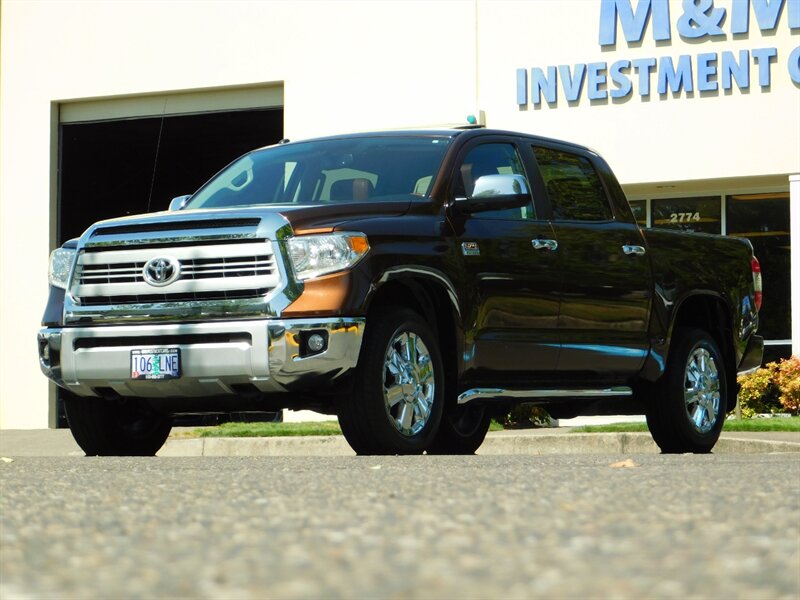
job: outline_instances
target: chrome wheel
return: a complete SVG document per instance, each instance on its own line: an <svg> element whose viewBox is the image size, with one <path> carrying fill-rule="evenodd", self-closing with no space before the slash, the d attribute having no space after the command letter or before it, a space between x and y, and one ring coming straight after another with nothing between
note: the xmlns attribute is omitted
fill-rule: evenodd
<svg viewBox="0 0 800 600"><path fill-rule="evenodd" d="M384 358L383 393L386 411L393 425L402 435L411 437L418 434L425 426L430 418L435 397L435 377L432 359L427 347L419 336L411 332L402 332L394 337L388 346Z"/></svg>
<svg viewBox="0 0 800 600"><path fill-rule="evenodd" d="M694 428L701 433L707 433L713 428L719 418L720 404L720 380L717 366L714 358L706 348L698 347L690 355L685 366L684 396L685 406L688 417Z"/></svg>

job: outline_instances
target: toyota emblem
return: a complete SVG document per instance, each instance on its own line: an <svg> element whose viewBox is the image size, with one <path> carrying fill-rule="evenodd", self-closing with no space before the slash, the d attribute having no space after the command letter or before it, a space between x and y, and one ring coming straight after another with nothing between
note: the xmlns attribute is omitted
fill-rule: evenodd
<svg viewBox="0 0 800 600"><path fill-rule="evenodd" d="M150 260L144 265L143 272L144 281L153 286L159 287L167 285L177 280L180 274L180 263L176 258L170 257L157 257Z"/></svg>

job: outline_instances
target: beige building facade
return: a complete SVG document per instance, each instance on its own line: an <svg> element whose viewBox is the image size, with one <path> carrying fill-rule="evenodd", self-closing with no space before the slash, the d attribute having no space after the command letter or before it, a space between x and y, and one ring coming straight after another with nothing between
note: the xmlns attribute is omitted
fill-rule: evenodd
<svg viewBox="0 0 800 600"><path fill-rule="evenodd" d="M0 428L39 428L56 425L54 392L39 371L35 339L47 295L48 252L99 218L165 208L173 194L187 193L243 150L277 141L345 132L463 124L470 114L486 126L566 139L592 147L606 158L620 179L642 225L749 237L763 266L765 294L762 328L770 358L800 353L800 275L800 245L790 239L800 228L800 0L704 0L695 4L669 0L583 0L376 2L209 1L201 2L152 1L3 0L0 11Z"/></svg>

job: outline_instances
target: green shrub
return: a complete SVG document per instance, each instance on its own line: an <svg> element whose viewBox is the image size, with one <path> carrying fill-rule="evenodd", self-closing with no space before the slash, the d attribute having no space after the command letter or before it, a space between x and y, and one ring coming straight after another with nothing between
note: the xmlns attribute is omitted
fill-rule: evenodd
<svg viewBox="0 0 800 600"><path fill-rule="evenodd" d="M552 426L552 419L546 410L539 406L525 403L512 406L509 412L501 418L495 419L499 422L506 428L515 429L520 429L538 427L547 427Z"/></svg>
<svg viewBox="0 0 800 600"><path fill-rule="evenodd" d="M740 388L738 398L743 418L751 418L756 414L787 412L794 414L800 413L800 359L793 357L776 362L772 362L747 375L739 376L738 381Z"/></svg>
<svg viewBox="0 0 800 600"><path fill-rule="evenodd" d="M800 358L793 356L791 358L780 361L778 364L770 363L775 366L774 373L774 380L780 393L779 400L784 409L788 412L795 414L800 413Z"/></svg>

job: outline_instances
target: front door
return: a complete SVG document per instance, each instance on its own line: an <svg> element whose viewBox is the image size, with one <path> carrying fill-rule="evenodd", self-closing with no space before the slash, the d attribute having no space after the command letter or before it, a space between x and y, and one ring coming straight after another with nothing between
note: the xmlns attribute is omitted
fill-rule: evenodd
<svg viewBox="0 0 800 600"><path fill-rule="evenodd" d="M537 218L535 204L532 200L526 207L476 213L469 215L451 213L450 221L454 234L455 251L460 257L465 285L467 339L465 349L466 377L473 381L502 382L506 388L522 387L553 375L558 357L557 337L560 277L557 252L553 248L553 231L548 221ZM493 174L518 174L527 177L515 143L497 141L466 147L455 173L456 189L453 196L469 196L478 177Z"/></svg>

